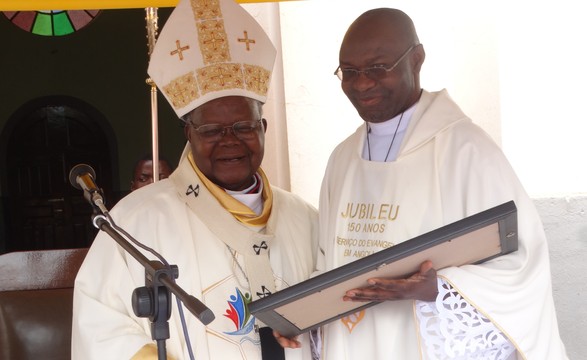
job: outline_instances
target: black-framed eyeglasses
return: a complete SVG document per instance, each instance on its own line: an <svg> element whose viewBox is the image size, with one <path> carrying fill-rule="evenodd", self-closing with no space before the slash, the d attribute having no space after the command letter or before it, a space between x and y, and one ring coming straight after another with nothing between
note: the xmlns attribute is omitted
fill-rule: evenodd
<svg viewBox="0 0 587 360"><path fill-rule="evenodd" d="M258 128L262 127L262 119L251 121L239 121L229 126L225 126L220 124L206 124L196 127L193 123L189 122L188 123L198 134L202 140L209 142L216 142L220 140L225 136L227 131L231 130L236 137L241 140L252 140L257 134Z"/></svg>
<svg viewBox="0 0 587 360"><path fill-rule="evenodd" d="M395 69L404 58L416 47L421 44L414 44L407 49L399 58L394 64L389 67L382 65L377 65L360 70L353 68L345 68L337 67L334 73L341 81L351 81L359 77L361 73L363 74L372 80L379 80L385 77L390 72Z"/></svg>

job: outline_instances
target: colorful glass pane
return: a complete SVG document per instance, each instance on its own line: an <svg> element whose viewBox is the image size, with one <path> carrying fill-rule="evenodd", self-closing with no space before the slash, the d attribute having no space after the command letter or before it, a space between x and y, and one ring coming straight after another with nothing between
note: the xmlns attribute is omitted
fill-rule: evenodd
<svg viewBox="0 0 587 360"><path fill-rule="evenodd" d="M44 36L62 36L74 33L89 24L100 12L100 10L71 10L67 11L61 10L51 10L49 11L21 11L3 12L4 16L8 18L13 24L22 29L31 33Z"/></svg>
<svg viewBox="0 0 587 360"><path fill-rule="evenodd" d="M73 25L68 17L66 12L62 12L60 13L55 13L53 17L53 27L54 35L59 36L65 35L75 32Z"/></svg>
<svg viewBox="0 0 587 360"><path fill-rule="evenodd" d="M52 36L51 19L51 15L40 12L38 12L32 28L31 32L35 34L47 36Z"/></svg>

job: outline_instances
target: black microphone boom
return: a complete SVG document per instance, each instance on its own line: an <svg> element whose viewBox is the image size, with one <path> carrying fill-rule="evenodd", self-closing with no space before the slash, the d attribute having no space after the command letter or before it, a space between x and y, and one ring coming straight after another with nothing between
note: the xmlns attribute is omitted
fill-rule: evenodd
<svg viewBox="0 0 587 360"><path fill-rule="evenodd" d="M134 289L132 301L135 314L140 317L148 317L151 322L152 339L157 341L158 351L160 358L165 358L165 340L170 336L168 323L171 313L171 306L169 292L173 293L176 297L180 301L205 325L214 320L214 313L198 299L186 293L175 281L178 275L177 266L167 264L163 257L154 250L142 244L125 231L115 224L104 203L102 191L95 183L96 174L90 165L79 164L70 169L69 180L73 187L84 191L84 196L94 209L93 222L96 227L109 235L129 254L133 257L145 268L146 290L140 288ZM130 241L158 257L161 261L151 261L145 255L129 242ZM183 313L180 314L183 323ZM98 209L103 214L98 214ZM144 301L145 305L141 305Z"/></svg>
<svg viewBox="0 0 587 360"><path fill-rule="evenodd" d="M78 164L71 169L69 176L69 181L73 187L84 191L84 197L93 205L99 208L102 213L107 213L108 211L104 205L104 201L101 190L95 183L96 174L93 168L86 164Z"/></svg>

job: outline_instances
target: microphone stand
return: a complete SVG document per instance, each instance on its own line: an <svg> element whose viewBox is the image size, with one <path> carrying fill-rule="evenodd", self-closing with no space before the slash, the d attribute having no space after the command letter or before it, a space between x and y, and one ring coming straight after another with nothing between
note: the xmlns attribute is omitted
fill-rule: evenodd
<svg viewBox="0 0 587 360"><path fill-rule="evenodd" d="M159 360L166 360L166 349L165 340L169 338L169 326L168 321L171 315L170 291L176 296L193 315L205 325L209 324L215 317L212 311L199 300L193 296L188 294L174 281L178 276L178 269L176 265L167 266L159 261L150 260L146 257L114 228L106 216L97 213L96 205L92 203L95 211L92 219L94 226L110 235L122 248L136 259L145 269L145 287L139 287L133 291L132 304L135 315L139 317L148 317L151 322L151 338L157 342Z"/></svg>

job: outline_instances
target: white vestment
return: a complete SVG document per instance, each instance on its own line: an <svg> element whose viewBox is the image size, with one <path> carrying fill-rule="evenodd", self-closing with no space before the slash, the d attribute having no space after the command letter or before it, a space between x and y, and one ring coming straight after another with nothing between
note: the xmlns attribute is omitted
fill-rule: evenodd
<svg viewBox="0 0 587 360"><path fill-rule="evenodd" d="M256 242L256 251L267 249L276 291L309 278L314 268L317 245L317 214L315 209L293 194L272 186L273 200L272 212L263 230L249 228L238 221L213 197L194 172L189 162L184 156L178 168L169 178L135 191L120 201L111 212L116 224L144 244L156 250L171 264L179 267L178 285L208 306L215 315L215 320L205 326L184 307L184 312L195 359L261 359L259 336L255 330L256 320L248 311L246 304L258 297L250 291L248 279L250 274L240 253L236 254L237 263L223 237ZM106 233L99 232L76 278L74 293L72 359L129 359L146 344L152 344L149 319L134 316L131 300L133 290L145 284L145 269ZM177 359L190 359L174 296L170 328L170 338L166 341L167 353ZM303 349L286 349L286 359L310 359L309 341L302 337ZM155 259L151 254L141 250L150 259Z"/></svg>
<svg viewBox="0 0 587 360"><path fill-rule="evenodd" d="M319 267L329 270L427 232L511 200L515 201L518 210L519 250L479 265L446 268L438 271L438 275L499 329L517 349L519 359L566 359L564 347L560 339L552 296L548 248L540 219L533 205L502 152L495 143L458 108L445 91L431 93L424 91L411 118L396 161L390 162L375 162L361 159L366 135L364 125L334 150L329 160L320 195L320 242L327 256L319 262ZM324 359L408 359L431 358L425 352L416 317L415 301L387 301L324 326Z"/></svg>

